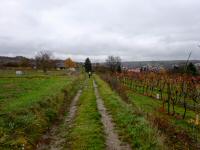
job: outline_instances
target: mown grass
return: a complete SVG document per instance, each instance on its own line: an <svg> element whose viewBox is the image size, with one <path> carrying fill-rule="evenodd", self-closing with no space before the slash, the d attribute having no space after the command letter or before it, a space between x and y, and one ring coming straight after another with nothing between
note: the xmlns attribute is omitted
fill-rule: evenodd
<svg viewBox="0 0 200 150"><path fill-rule="evenodd" d="M0 119L0 149L22 149L23 146L26 149L32 149L36 146L35 144L39 137L49 128L51 124L59 114L63 105L66 101L70 101L76 92L82 77L78 76L40 76L32 76L31 78L27 77L0 78L0 87L5 87L0 89L1 102Z"/></svg>
<svg viewBox="0 0 200 150"><path fill-rule="evenodd" d="M105 148L105 142L102 124L101 121L101 117L97 109L96 98L94 92L92 81L92 79L89 79L84 89L79 101L78 107L77 116L74 121L73 125L70 131L69 135L67 135L67 139L66 148L68 148L71 150L104 150Z"/></svg>
<svg viewBox="0 0 200 150"><path fill-rule="evenodd" d="M118 95L118 94L111 90L111 89L108 84L103 81L97 76L95 76L99 89L100 94L108 111L110 112L116 125L118 131L121 136L122 140L127 141L130 143L133 149L143 149L156 150L165 149L165 145L164 145L162 137L161 137L156 129L151 126L142 114L138 114L134 112L133 108L124 102Z"/></svg>
<svg viewBox="0 0 200 150"><path fill-rule="evenodd" d="M27 77L42 76L54 76L65 75L66 73L66 71L64 70L50 70L45 73L41 70L24 69L22 69L18 68L20 69L5 70L1 70L0 68L0 78L12 78L17 76L16 74L16 70L21 70L23 73L24 74L17 77Z"/></svg>
<svg viewBox="0 0 200 150"><path fill-rule="evenodd" d="M0 105L2 109L1 109L0 113L10 112L19 109L30 107L35 103L38 101L40 101L44 98L51 97L57 95L60 90L69 84L73 81L73 78L69 76L68 77L64 76L62 77L44 77L24 78L11 78L13 79L6 78L0 79L0 87L1 85L0 94Z"/></svg>

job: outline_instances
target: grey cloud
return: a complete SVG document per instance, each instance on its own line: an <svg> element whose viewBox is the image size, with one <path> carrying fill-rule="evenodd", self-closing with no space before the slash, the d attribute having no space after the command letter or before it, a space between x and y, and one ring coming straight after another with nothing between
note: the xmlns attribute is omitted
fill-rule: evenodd
<svg viewBox="0 0 200 150"><path fill-rule="evenodd" d="M200 41L200 0L170 0L168 1L154 0L83 0L21 0L0 0L0 55L24 55L32 58L38 50L47 49L53 51L56 57L61 58L71 57L77 60L83 60L88 56L97 61L101 61L105 59L107 55L119 55L124 60L145 60L178 59L185 59L189 50L193 50L192 59L200 59L200 50L197 46Z"/></svg>

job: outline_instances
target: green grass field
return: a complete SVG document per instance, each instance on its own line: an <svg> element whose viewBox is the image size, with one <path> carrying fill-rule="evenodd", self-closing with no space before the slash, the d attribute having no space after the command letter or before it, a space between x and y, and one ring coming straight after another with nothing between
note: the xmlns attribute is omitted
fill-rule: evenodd
<svg viewBox="0 0 200 150"><path fill-rule="evenodd" d="M60 77L55 77L57 76L53 77L37 77L29 78L25 77L7 78L0 78L0 87L1 85L0 94L0 101L1 113L9 112L14 111L32 106L36 102L40 101L48 96L49 97L56 95L63 88L69 84L73 81L73 78L69 76L70 77L64 77L66 76Z"/></svg>
<svg viewBox="0 0 200 150"><path fill-rule="evenodd" d="M20 76L24 77L28 77L41 76L60 76L65 74L66 72L65 70L61 70L57 71L58 70L51 70L46 72L48 73L45 73L41 70L29 70L17 69L17 70L21 70L23 73L24 74ZM0 78L5 78L3 77L7 78L10 77L8 78L16 77L16 73L16 69L10 70L1 70L0 68Z"/></svg>
<svg viewBox="0 0 200 150"><path fill-rule="evenodd" d="M35 144L38 139L43 133L51 124L54 120L59 114L62 107L64 103L69 103L69 102L75 94L78 88L83 77L77 75L75 76L65 75L61 72L56 71L54 72L50 72L45 75L40 72L38 73L34 71L22 76L17 77L13 75L13 71L8 71L0 75L0 118L0 149L21 149L25 145L26 149L32 149L36 146Z"/></svg>

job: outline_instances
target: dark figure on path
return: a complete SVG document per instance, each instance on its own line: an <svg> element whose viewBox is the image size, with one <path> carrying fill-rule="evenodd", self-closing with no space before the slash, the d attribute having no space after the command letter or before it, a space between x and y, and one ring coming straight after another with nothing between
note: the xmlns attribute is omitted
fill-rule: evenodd
<svg viewBox="0 0 200 150"><path fill-rule="evenodd" d="M88 74L89 78L90 78L92 74L90 73L92 72L88 72Z"/></svg>

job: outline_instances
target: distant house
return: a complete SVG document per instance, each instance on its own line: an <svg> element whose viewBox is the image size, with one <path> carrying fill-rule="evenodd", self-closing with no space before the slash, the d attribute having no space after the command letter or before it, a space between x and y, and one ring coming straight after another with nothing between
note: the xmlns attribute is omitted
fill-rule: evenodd
<svg viewBox="0 0 200 150"><path fill-rule="evenodd" d="M172 67L172 69L176 69L175 70L179 69L180 66L177 64L173 64Z"/></svg>
<svg viewBox="0 0 200 150"><path fill-rule="evenodd" d="M156 66L146 65L147 66L142 66L140 69L141 72L158 72L165 71L164 67L160 66Z"/></svg>
<svg viewBox="0 0 200 150"><path fill-rule="evenodd" d="M140 68L136 68L132 69L129 69L126 71L131 72L139 73L141 71Z"/></svg>
<svg viewBox="0 0 200 150"><path fill-rule="evenodd" d="M60 62L56 63L56 68L57 70L61 70L65 69L65 67L64 62Z"/></svg>
<svg viewBox="0 0 200 150"><path fill-rule="evenodd" d="M200 70L200 63L196 63L195 65L198 70L199 72Z"/></svg>
<svg viewBox="0 0 200 150"><path fill-rule="evenodd" d="M21 70L17 70L16 73L17 76L19 76L23 75L23 72Z"/></svg>
<svg viewBox="0 0 200 150"><path fill-rule="evenodd" d="M128 67L122 66L122 70L125 71L129 70L128 69Z"/></svg>
<svg viewBox="0 0 200 150"><path fill-rule="evenodd" d="M150 65L144 65L146 66L142 66L140 69L141 72L146 72L151 71L152 66Z"/></svg>

